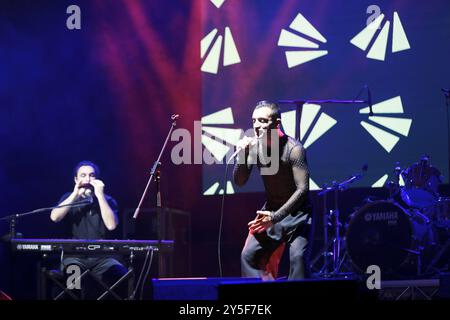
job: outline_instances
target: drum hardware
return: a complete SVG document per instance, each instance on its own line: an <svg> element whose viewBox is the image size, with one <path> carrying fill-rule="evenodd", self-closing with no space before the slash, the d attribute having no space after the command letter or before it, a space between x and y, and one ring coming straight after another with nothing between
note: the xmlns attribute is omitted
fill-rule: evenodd
<svg viewBox="0 0 450 320"><path fill-rule="evenodd" d="M401 172L401 176L406 184L401 189L401 198L405 204L409 206L416 219L420 219L434 230L435 235L428 244L433 250L429 249L430 253L425 266L425 274L431 274L450 269L449 268L450 241L449 237L450 225L450 199L446 198L440 197L438 191L439 184L443 181L443 177L438 169L432 166L428 155L423 155L420 160Z"/></svg>
<svg viewBox="0 0 450 320"><path fill-rule="evenodd" d="M319 196L323 196L324 212L323 217L323 246L321 251L311 262L310 266L311 270L320 257L323 257L323 265L317 275L321 277L329 277L339 275L344 275L354 274L351 272L340 272L346 260L347 255L346 252L342 255L344 247L344 241L341 236L342 223L340 222L339 199L339 192L346 190L351 183L362 178L363 173L355 175L340 183L333 181L330 187L325 185L322 191L318 193ZM332 190L334 194L334 209L327 211L327 196ZM329 240L328 233L328 228L333 225L334 233L333 238ZM367 165L362 166L362 172L367 171Z"/></svg>
<svg viewBox="0 0 450 320"><path fill-rule="evenodd" d="M439 268L437 266L438 263L445 253L448 253L450 248L450 238L448 238L446 242L439 250L435 255L430 263L427 268L425 272L429 274L438 273L449 269L449 263L447 260L447 264L444 265Z"/></svg>
<svg viewBox="0 0 450 320"><path fill-rule="evenodd" d="M424 155L420 160L401 172L401 175L405 184L405 186L401 188L401 198L409 207L421 209L433 205L438 199L438 187L442 180L441 172L430 164L430 158L428 155Z"/></svg>
<svg viewBox="0 0 450 320"><path fill-rule="evenodd" d="M438 228L449 229L450 227L450 198L441 197L432 205L427 207L422 210L427 217L429 217Z"/></svg>
<svg viewBox="0 0 450 320"><path fill-rule="evenodd" d="M396 162L396 164L393 173L394 171L394 178L393 182L392 180L386 183L385 185L387 188L389 192L389 200L394 200L394 196L395 198L400 192L400 177L402 170L399 162Z"/></svg>
<svg viewBox="0 0 450 320"><path fill-rule="evenodd" d="M426 270L426 272L431 274L449 270L450 256L450 198L441 197L435 204L422 210L424 214L430 219L436 230L438 238L437 249L431 261ZM438 264L442 261L441 265Z"/></svg>
<svg viewBox="0 0 450 320"><path fill-rule="evenodd" d="M443 93L445 97L446 118L447 134L447 139L448 143L447 147L448 157L448 171L450 175L450 120L449 114L450 100L450 90L447 88L441 88L441 90Z"/></svg>

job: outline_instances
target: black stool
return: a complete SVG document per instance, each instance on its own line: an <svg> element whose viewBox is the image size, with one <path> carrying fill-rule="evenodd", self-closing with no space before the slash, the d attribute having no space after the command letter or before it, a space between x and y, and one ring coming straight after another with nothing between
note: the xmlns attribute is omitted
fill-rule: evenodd
<svg viewBox="0 0 450 320"><path fill-rule="evenodd" d="M57 294L52 296L52 300L58 300L66 296L72 299L78 300L82 300L86 298L86 292L81 288L79 295L75 294L73 290L74 288L66 284L66 279L65 275L61 270L55 269L49 269L40 263L39 262L38 270L39 274L38 279L38 300L48 300L48 284L50 280L53 285L52 289L56 288L62 290ZM105 283L101 278L92 273L90 269L85 269L75 281L77 281L89 277L95 281L104 291L98 296L97 300L102 300L109 294L118 300L127 299L132 295L134 286L134 270L132 264L132 257L131 257L127 272L110 286ZM126 280L128 280L127 297L125 298L119 296L114 290L118 286Z"/></svg>

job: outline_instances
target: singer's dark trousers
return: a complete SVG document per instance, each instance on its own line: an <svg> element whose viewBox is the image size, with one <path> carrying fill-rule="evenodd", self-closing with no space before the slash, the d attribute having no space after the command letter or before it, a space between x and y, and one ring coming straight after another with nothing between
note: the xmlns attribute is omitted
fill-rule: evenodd
<svg viewBox="0 0 450 320"><path fill-rule="evenodd" d="M306 255L308 244L309 229L308 226L302 226L296 230L289 240L276 240L268 236L266 231L256 234L249 233L241 254L241 271L242 277L261 278L264 280L273 280L273 275L268 272L269 268L269 263L273 263L273 258L277 259L278 249L285 243L289 249L289 257L290 264L288 280L299 280L305 278L305 267L304 258Z"/></svg>

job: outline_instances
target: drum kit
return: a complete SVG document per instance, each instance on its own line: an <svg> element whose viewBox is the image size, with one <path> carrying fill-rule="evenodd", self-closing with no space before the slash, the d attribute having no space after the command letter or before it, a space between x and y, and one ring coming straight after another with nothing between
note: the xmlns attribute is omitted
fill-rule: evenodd
<svg viewBox="0 0 450 320"><path fill-rule="evenodd" d="M318 275L327 277L350 274L359 274L366 273L367 268L372 265L379 266L384 277L397 279L414 277L433 276L440 272L449 270L450 254L450 198L441 197L438 192L438 186L442 181L442 177L438 169L430 165L429 157L425 156L411 166L403 170L396 166L396 181L387 183L390 193L389 199L375 200L370 197L362 206L357 209L349 216L348 221L343 227L343 233L335 229L332 251L328 251L329 243L326 243L322 253L324 263ZM328 256L333 256L331 272ZM340 250L336 251L336 242ZM334 222L340 224L338 220Z"/></svg>

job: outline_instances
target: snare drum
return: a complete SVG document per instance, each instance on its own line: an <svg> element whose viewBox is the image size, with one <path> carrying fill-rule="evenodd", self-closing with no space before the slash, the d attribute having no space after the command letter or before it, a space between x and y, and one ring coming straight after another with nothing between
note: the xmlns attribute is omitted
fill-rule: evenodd
<svg viewBox="0 0 450 320"><path fill-rule="evenodd" d="M440 197L434 205L427 207L423 209L423 213L431 219L437 227L444 228L450 228L450 198Z"/></svg>

